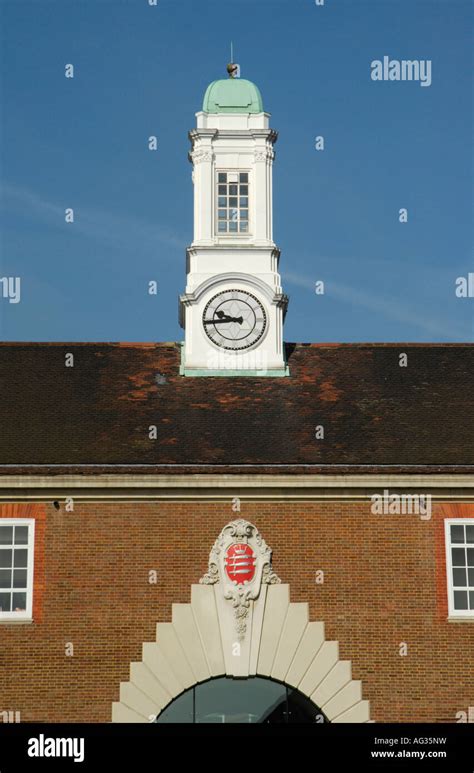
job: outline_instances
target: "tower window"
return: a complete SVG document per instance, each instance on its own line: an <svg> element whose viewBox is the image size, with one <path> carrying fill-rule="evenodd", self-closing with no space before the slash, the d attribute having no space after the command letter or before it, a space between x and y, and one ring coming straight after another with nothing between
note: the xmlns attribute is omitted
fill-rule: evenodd
<svg viewBox="0 0 474 773"><path fill-rule="evenodd" d="M219 233L248 233L249 229L249 181L247 172L218 172L217 229Z"/></svg>

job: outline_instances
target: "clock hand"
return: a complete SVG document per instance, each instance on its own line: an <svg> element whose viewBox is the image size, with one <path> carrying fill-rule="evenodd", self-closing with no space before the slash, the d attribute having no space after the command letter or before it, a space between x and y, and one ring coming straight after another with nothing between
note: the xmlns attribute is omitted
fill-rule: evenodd
<svg viewBox="0 0 474 773"><path fill-rule="evenodd" d="M237 317L222 317L219 319L204 320L202 324L217 324L222 323L235 322L241 324L243 323L243 317L235 318Z"/></svg>

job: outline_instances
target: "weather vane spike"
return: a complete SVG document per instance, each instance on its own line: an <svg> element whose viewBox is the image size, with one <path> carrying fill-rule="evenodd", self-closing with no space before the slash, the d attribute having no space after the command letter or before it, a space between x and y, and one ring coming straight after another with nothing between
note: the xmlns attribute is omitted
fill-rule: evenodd
<svg viewBox="0 0 474 773"><path fill-rule="evenodd" d="M230 62L227 66L227 70L229 77L233 78L240 77L239 74L239 66L234 63L233 54L233 43L232 40L230 44L231 50L231 57Z"/></svg>

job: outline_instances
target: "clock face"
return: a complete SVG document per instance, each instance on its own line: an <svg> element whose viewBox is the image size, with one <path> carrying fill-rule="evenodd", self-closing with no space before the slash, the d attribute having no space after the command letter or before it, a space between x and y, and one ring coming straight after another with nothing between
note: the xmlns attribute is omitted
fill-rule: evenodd
<svg viewBox="0 0 474 773"><path fill-rule="evenodd" d="M214 344L226 349L236 350L250 348L263 336L268 322L264 308L258 299L246 291L235 289L223 291L215 295L207 304L203 313L203 324L206 334Z"/></svg>

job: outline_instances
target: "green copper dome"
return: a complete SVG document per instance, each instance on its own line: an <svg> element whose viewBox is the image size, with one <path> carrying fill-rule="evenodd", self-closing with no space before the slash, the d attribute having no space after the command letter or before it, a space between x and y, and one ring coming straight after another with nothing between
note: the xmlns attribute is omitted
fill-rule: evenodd
<svg viewBox="0 0 474 773"><path fill-rule="evenodd" d="M203 111L209 113L259 113L263 112L263 104L261 95L259 90L255 84L248 80L237 78L230 78L213 81L208 87L205 93L203 103Z"/></svg>

